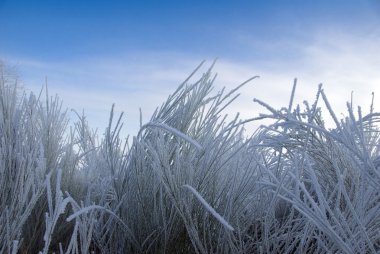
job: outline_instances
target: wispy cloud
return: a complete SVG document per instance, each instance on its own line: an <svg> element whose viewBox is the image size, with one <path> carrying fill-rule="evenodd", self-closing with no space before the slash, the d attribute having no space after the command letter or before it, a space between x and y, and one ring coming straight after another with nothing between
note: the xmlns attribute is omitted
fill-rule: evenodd
<svg viewBox="0 0 380 254"><path fill-rule="evenodd" d="M135 134L138 128L139 108L142 108L144 121L148 121L155 108L161 105L167 97L192 71L201 60L192 59L179 54L169 53L145 53L138 56L132 54L115 57L87 59L79 59L68 62L44 62L36 60L7 56L6 61L16 66L21 76L22 83L27 90L37 92L45 85L45 76L47 80L50 95L58 94L67 108L80 112L84 109L91 126L98 128L102 132L106 126L110 110L112 104L116 104L116 112L124 111L126 116L126 133Z"/></svg>
<svg viewBox="0 0 380 254"><path fill-rule="evenodd" d="M252 98L259 98L278 108L287 105L294 77L299 79L296 100L313 100L319 83L323 83L325 90L338 114L345 112L345 102L350 99L351 91L354 91L354 102L368 109L371 98L371 91L380 96L380 60L378 56L380 49L380 34L376 31L367 37L358 37L353 34L341 33L337 30L315 32L312 41L299 43L289 40L285 44L277 43L278 50L288 51L288 53L275 57L239 61L239 57L232 59L220 58L214 70L219 73L215 84L219 89L224 86L231 89L254 75L258 75L262 77L243 88L241 97L231 106L227 113L233 115L240 111L242 118L253 117L264 110L252 102ZM136 52L138 53L88 59L78 59L67 62L44 62L28 59L8 57L9 61L18 66L24 81L26 88L37 91L42 87L47 76L50 94L59 94L67 107L80 111L84 109L92 126L105 129L111 104L116 103L116 109L126 113L126 132L135 134L138 128L139 106L143 111L146 122L152 113L167 97L191 72L202 60L189 54L168 52ZM292 57L292 52L297 52L296 56ZM210 64L213 59L208 59Z"/></svg>
<svg viewBox="0 0 380 254"><path fill-rule="evenodd" d="M244 88L243 95L238 104L232 106L231 110L240 111L246 117L258 112L257 106L251 104L250 98L255 97L263 100L277 107L286 106L290 95L293 78L298 77L298 85L296 93L296 100L301 104L303 99L313 100L319 83L323 83L324 88L337 114L346 113L346 101L350 100L351 91L353 90L354 104L363 106L363 111L368 112L371 99L371 93L375 92L376 99L380 97L380 77L379 73L380 61L378 54L380 50L380 33L376 31L366 37L359 37L354 34L343 33L336 29L315 32L313 39L308 44L300 43L291 47L297 50L297 56L280 57L276 58L271 56L269 63L266 59L264 64L260 66L260 60L241 64L237 62L221 61L216 69L221 73L220 77L230 83L234 80L238 81L248 77L253 74L259 74L261 78L255 81L255 85ZM286 52L286 46L282 49Z"/></svg>

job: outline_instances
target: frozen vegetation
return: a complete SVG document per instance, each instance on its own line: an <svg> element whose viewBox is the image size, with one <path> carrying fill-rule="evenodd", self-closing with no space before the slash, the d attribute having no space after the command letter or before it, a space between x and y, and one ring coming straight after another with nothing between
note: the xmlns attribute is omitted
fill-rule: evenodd
<svg viewBox="0 0 380 254"><path fill-rule="evenodd" d="M316 92L315 101L293 106L294 85L289 104L280 109L275 109L260 100L255 100L262 107L264 113L252 119L242 121L238 116L232 121L227 121L223 111L238 94L239 90L212 92L214 77L210 69L194 84L188 78L155 112L148 123L140 125L139 134L128 142L120 137L123 119L111 110L108 129L99 137L87 124L85 116L78 114L75 124L70 127L66 113L59 99L44 93L39 95L27 94L17 86L17 78L2 65L0 72L0 253L325 253L380 253L380 172L379 129L380 116L372 107L366 112L347 103L347 117L341 120L335 115L321 86ZM271 118L273 123L261 127L250 137L244 133L244 122ZM331 118L335 125L332 129L326 127L323 118ZM322 105L326 112L321 112Z"/></svg>

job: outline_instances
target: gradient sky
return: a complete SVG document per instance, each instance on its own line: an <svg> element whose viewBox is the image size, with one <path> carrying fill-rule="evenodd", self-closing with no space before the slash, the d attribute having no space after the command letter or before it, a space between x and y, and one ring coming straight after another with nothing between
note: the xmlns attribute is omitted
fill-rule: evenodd
<svg viewBox="0 0 380 254"><path fill-rule="evenodd" d="M16 68L26 89L37 91L42 87L47 76L50 94L57 93L64 101L66 107L85 111L92 127L104 128L108 120L107 116L112 103L116 103L117 110L126 112L127 133L135 134L138 125L138 107L143 109L144 121L148 121L151 113L202 60L207 60L206 67L215 57L219 59L215 68L219 75L216 84L218 89L225 85L229 90L254 75L261 75L260 79L242 90L242 96L229 110L230 115L240 111L243 117L253 117L264 110L252 102L252 98L259 98L277 107L285 106L290 94L293 78L298 77L297 97L299 101L313 98L319 83L323 83L327 94L339 113L345 112L345 101L349 99L352 90L356 102L368 108L371 91L380 94L380 0L344 1L128 1L34 1L0 0L0 59Z"/></svg>

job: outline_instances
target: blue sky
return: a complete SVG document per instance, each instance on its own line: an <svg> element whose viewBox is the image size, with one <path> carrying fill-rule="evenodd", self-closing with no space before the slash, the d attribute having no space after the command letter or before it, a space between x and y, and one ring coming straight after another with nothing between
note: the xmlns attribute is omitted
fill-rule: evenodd
<svg viewBox="0 0 380 254"><path fill-rule="evenodd" d="M215 69L219 74L216 84L218 88L225 86L230 89L252 76L261 75L260 80L242 90L243 95L229 110L230 115L240 111L243 117L253 117L263 110L252 102L252 98L257 97L279 107L285 105L290 93L293 78L298 76L299 84L297 95L299 99L312 99L318 84L322 82L339 112L344 112L345 103L353 89L357 103L367 107L371 91L379 93L380 74L380 0L346 1L62 1L34 1L0 0L0 59L17 68L24 86L33 91L38 91L47 76L50 93L58 93L68 107L87 112L91 126L104 128L111 105L115 103L118 110L126 112L126 124L128 133L135 133L138 121L138 108L142 107L146 122L155 107L159 106L184 78L204 59L210 63L215 57L219 59Z"/></svg>

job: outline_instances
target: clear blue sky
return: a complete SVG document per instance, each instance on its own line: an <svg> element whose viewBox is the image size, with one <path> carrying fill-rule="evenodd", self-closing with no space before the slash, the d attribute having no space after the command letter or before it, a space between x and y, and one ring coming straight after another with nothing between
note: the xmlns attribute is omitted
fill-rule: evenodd
<svg viewBox="0 0 380 254"><path fill-rule="evenodd" d="M32 1L0 0L0 53L5 54L20 55L42 59L67 59L85 56L118 54L121 50L125 51L156 50L185 51L202 57L211 56L238 58L264 57L268 54L281 54L281 52L272 52L270 47L264 52L251 51L243 52L242 48L247 47L241 37L245 35L255 37L256 41L270 43L289 37L306 43L311 40L309 32L321 25L338 24L344 29L350 30L362 36L377 27L380 11L380 2L376 0L346 1L244 1L104 1ZM283 53L283 54L296 53L297 50ZM360 27L364 28L361 32Z"/></svg>
<svg viewBox="0 0 380 254"><path fill-rule="evenodd" d="M307 94L316 89L318 82L334 83L338 85L331 88L331 94L346 88L343 100L362 82L368 83L366 94L375 89L379 78L380 38L380 0L342 1L151 1L33 1L0 0L0 58L11 64L16 65L24 79L25 86L35 87L42 84L45 76L49 78L53 90L60 94L70 107L86 109L93 118L97 117L106 122L101 112L108 110L112 102L118 103L127 114L135 116L138 102L143 102L149 114L152 107L158 106L166 96L201 60L219 58L220 83L232 87L253 75L260 74L263 80L260 90L272 82L278 82L279 87L289 83L288 91L295 75L311 86L302 93ZM80 104L65 93L87 94ZM277 100L278 94L269 95L269 91L262 97ZM149 93L163 94L156 97L138 98ZM93 99L103 97L101 106ZM235 110L245 111L236 105ZM287 100L288 94L283 94L283 99ZM128 98L129 104L120 98ZM245 93L255 93L252 89Z"/></svg>

